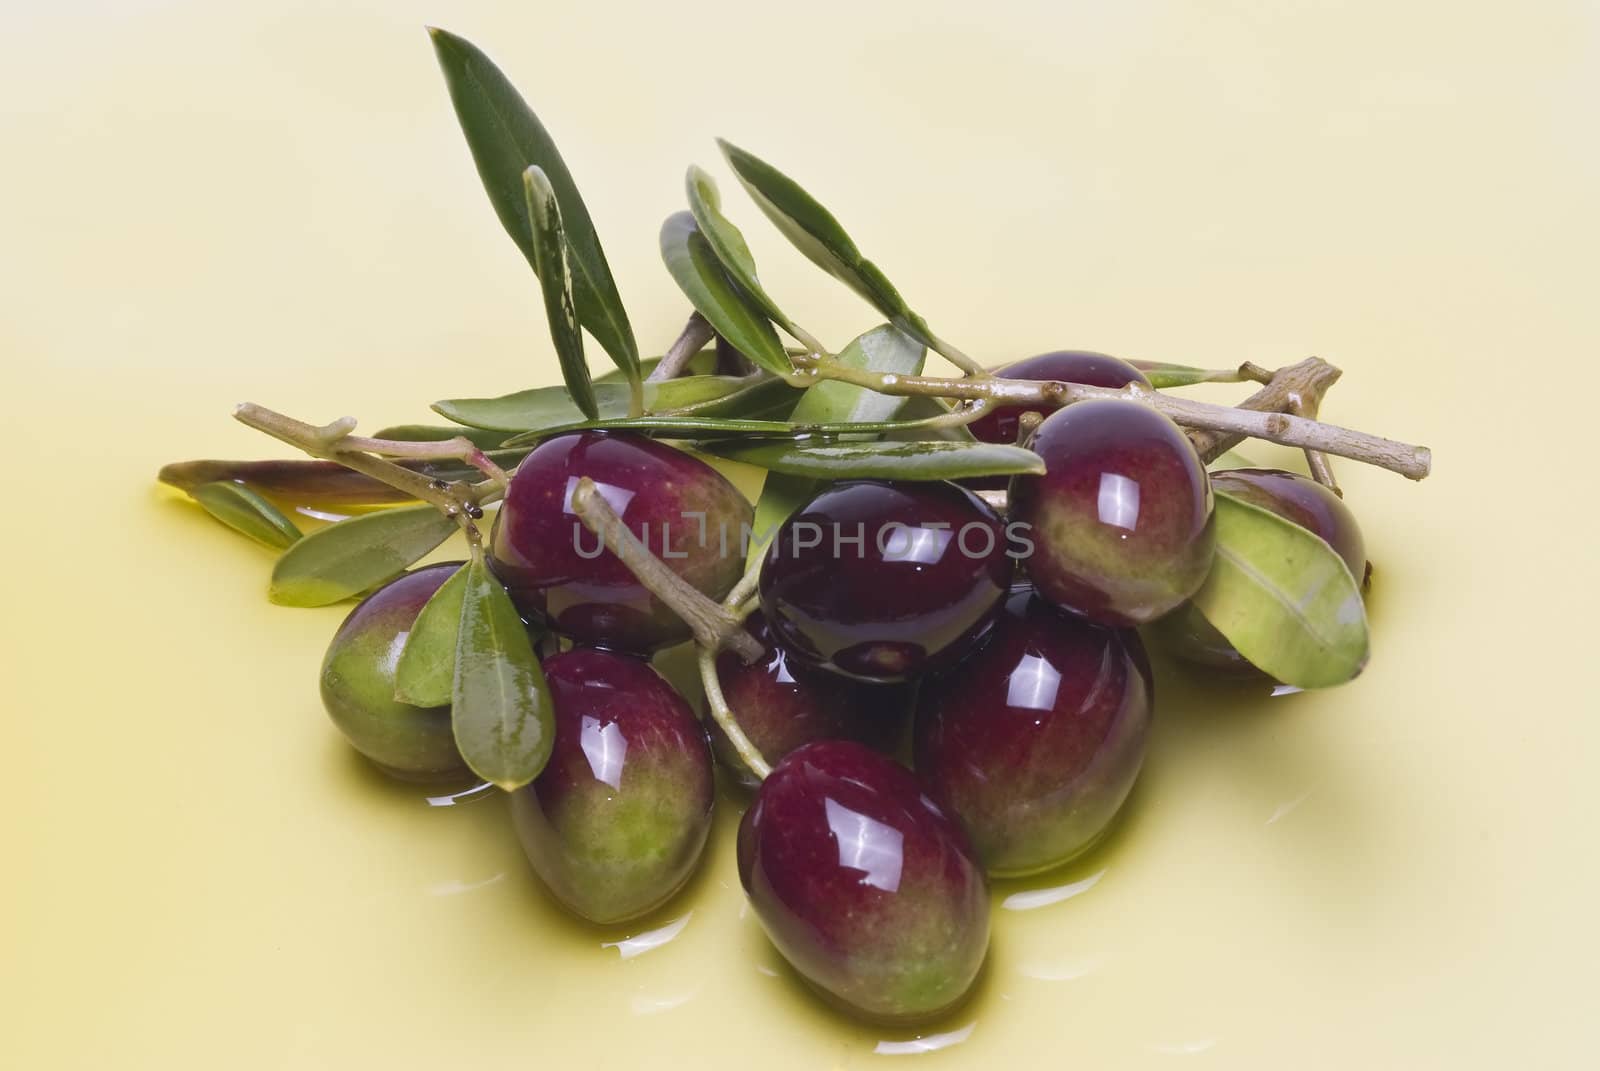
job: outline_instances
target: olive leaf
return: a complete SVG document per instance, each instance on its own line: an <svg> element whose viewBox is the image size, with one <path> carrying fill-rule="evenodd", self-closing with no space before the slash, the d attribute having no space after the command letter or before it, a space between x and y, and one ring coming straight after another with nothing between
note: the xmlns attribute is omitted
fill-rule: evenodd
<svg viewBox="0 0 1600 1071"><path fill-rule="evenodd" d="M692 216L720 264L738 287L752 300L767 318L793 336L800 337L797 329L765 291L757 275L755 262L740 230L722 214L720 194L712 177L699 167L691 165L686 176L687 195Z"/></svg>
<svg viewBox="0 0 1600 1071"><path fill-rule="evenodd" d="M430 597L411 626L395 670L395 700L421 707L435 707L450 704L452 700L456 651L467 570L463 564Z"/></svg>
<svg viewBox="0 0 1600 1071"><path fill-rule="evenodd" d="M885 422L904 412L907 398L881 394L860 386L837 381L823 381L806 390L790 415L791 422ZM925 363L926 347L890 325L881 325L856 338L835 357L838 362L853 368L896 374L921 374ZM747 553L747 564L755 561L791 513L821 489L822 481L809 476L769 472L756 503L752 537Z"/></svg>
<svg viewBox="0 0 1600 1071"><path fill-rule="evenodd" d="M928 346L943 351L944 345L912 309L876 264L864 257L837 219L798 183L756 156L724 140L717 141L734 172L756 204L803 255L855 291L904 332Z"/></svg>
<svg viewBox="0 0 1600 1071"><path fill-rule="evenodd" d="M310 506L378 505L414 501L412 496L330 460L283 460L258 461L198 460L172 463L161 468L158 480L188 493L200 485L215 482L237 482L279 499ZM395 462L402 467L441 480L481 479L481 473L464 462L451 459L402 459ZM495 449L487 455L503 468L511 469L527 454L527 449ZM570 410L576 419L577 409Z"/></svg>
<svg viewBox="0 0 1600 1071"><path fill-rule="evenodd" d="M529 166L538 166L546 174L564 222L577 318L605 350L630 383L641 379L636 341L591 218L568 169L548 132L504 74L482 51L464 39L435 27L429 31L455 110L482 182L502 225L537 272L539 267L523 176Z"/></svg>
<svg viewBox="0 0 1600 1071"><path fill-rule="evenodd" d="M1228 450L1207 464L1207 468L1212 471L1219 471L1243 468L1254 468L1258 465L1236 450Z"/></svg>
<svg viewBox="0 0 1600 1071"><path fill-rule="evenodd" d="M598 409L588 367L585 360L573 291L568 248L559 207L548 177L540 167L530 166L522 174L531 225L536 271L540 284L549 328L569 395L590 420L598 418Z"/></svg>
<svg viewBox="0 0 1600 1071"><path fill-rule="evenodd" d="M660 231L660 247L663 260L670 274L694 307L718 333L760 366L781 376L792 371L792 363L764 311L730 279L690 212L677 212L667 218Z"/></svg>
<svg viewBox="0 0 1600 1071"><path fill-rule="evenodd" d="M826 482L813 477L768 471L754 509L750 539L747 547L746 564L747 569L765 553L767 547L790 516L819 492Z"/></svg>
<svg viewBox="0 0 1600 1071"><path fill-rule="evenodd" d="M390 580L445 541L457 529L457 523L429 505L391 509L339 521L294 543L276 562L270 582L269 600L280 605L311 607L334 603L358 594Z"/></svg>
<svg viewBox="0 0 1600 1071"><path fill-rule="evenodd" d="M883 394L855 384L832 380L817 383L806 390L790 419L797 423L888 421L904 408L907 397ZM891 325L885 324L858 336L834 358L838 363L857 369L900 375L918 375L923 371L926 353L925 344Z"/></svg>
<svg viewBox="0 0 1600 1071"><path fill-rule="evenodd" d="M770 442L711 444L708 448L719 456L785 474L832 480L849 479L947 480L993 475L1044 474L1044 461L1031 451L1011 445L983 443L919 442L868 442L821 443Z"/></svg>
<svg viewBox="0 0 1600 1071"><path fill-rule="evenodd" d="M1131 362L1150 382L1155 389L1166 389L1210 382L1237 382L1238 374L1230 370L1209 370L1162 362L1137 360Z"/></svg>
<svg viewBox="0 0 1600 1071"><path fill-rule="evenodd" d="M431 442L444 441L459 437L466 438L481 449L492 450L502 447L507 437L504 433L490 430L451 426L410 424L390 426L373 433L374 438L408 442Z"/></svg>
<svg viewBox="0 0 1600 1071"><path fill-rule="evenodd" d="M1312 532L1284 518L1220 491L1215 494L1216 553L1211 571L1192 601L1205 617L1248 661L1279 681L1304 689L1342 684L1358 675L1368 660L1369 642L1365 611L1357 582L1338 553Z"/></svg>
<svg viewBox="0 0 1600 1071"><path fill-rule="evenodd" d="M433 404L433 410L446 418L471 427L506 432L522 432L583 422L586 416L574 402L570 393L563 387L541 387L493 398L446 399ZM793 393L785 384L762 377L689 376L645 385L645 398L648 409L694 413L713 408L712 404L759 386L776 382L779 391ZM629 388L620 383L594 383L598 419L620 419L629 416Z"/></svg>
<svg viewBox="0 0 1600 1071"><path fill-rule="evenodd" d="M905 399L907 404L896 415L911 427L886 433L886 438L898 441L932 441L936 440L967 443L978 441L968 426L959 424L934 427L918 427L912 422L945 416L952 412L951 406L944 399L923 395L916 395Z"/></svg>
<svg viewBox="0 0 1600 1071"><path fill-rule="evenodd" d="M208 514L245 536L274 549L286 549L303 537L292 521L261 495L242 484L229 481L216 481L195 486L187 492Z"/></svg>
<svg viewBox="0 0 1600 1071"><path fill-rule="evenodd" d="M452 687L452 727L457 747L469 767L482 778L509 792L537 778L550 756L554 739L553 702L527 632L507 593L485 564L481 551L476 548L465 570Z"/></svg>

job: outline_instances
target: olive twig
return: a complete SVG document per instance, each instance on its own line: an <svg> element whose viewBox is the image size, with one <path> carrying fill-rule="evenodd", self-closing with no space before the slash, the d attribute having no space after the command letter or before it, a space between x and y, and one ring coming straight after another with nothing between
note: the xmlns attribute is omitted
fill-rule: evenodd
<svg viewBox="0 0 1600 1071"><path fill-rule="evenodd" d="M1038 405L1049 410L1077 401L1096 399L1121 399L1147 405L1183 426L1224 432L1337 455L1372 464L1414 479L1424 479L1431 466L1431 450L1282 412L1267 412L1216 405L1170 396L1133 382L1120 390L1059 381L1008 380L1003 378L961 379L880 373L850 368L839 362L797 357L802 372L816 379L830 379L850 383L885 394L980 399L1007 405Z"/></svg>
<svg viewBox="0 0 1600 1071"><path fill-rule="evenodd" d="M681 578L651 552L628 528L605 500L592 480L582 476L571 494L571 508L587 528L600 538L602 546L622 561L640 583L688 624L697 644L714 653L725 648L734 650L747 664L762 656L763 648L743 627L736 617Z"/></svg>
<svg viewBox="0 0 1600 1071"><path fill-rule="evenodd" d="M1327 455L1319 451L1307 449L1304 453L1311 476L1319 483L1326 487L1337 496L1343 498L1343 493L1338 484ZM1297 415L1313 419L1317 418L1321 396L1297 393L1291 397L1289 410Z"/></svg>
<svg viewBox="0 0 1600 1071"><path fill-rule="evenodd" d="M348 417L320 427L303 422L254 403L237 405L233 414L237 420L297 448L314 457L335 462L387 485L411 497L433 505L446 515L456 519L471 539L477 534L474 519L482 514L480 501L468 485L437 480L350 445L348 431L355 423Z"/></svg>
<svg viewBox="0 0 1600 1071"><path fill-rule="evenodd" d="M1270 373L1263 388L1240 403L1236 408L1264 412L1281 412L1287 409L1297 396L1318 398L1342 376L1340 369L1318 358L1312 357ZM1201 428L1190 428L1186 433L1203 461L1209 463L1242 442L1246 435Z"/></svg>
<svg viewBox="0 0 1600 1071"><path fill-rule="evenodd" d="M709 322L696 310L689 317L683 329L648 378L647 382L658 382L675 378L681 375L690 362L716 335Z"/></svg>
<svg viewBox="0 0 1600 1071"><path fill-rule="evenodd" d="M698 651L698 665L710 715L721 729L741 761L758 780L765 780L772 768L736 720L722 692L715 665L715 651L703 646Z"/></svg>

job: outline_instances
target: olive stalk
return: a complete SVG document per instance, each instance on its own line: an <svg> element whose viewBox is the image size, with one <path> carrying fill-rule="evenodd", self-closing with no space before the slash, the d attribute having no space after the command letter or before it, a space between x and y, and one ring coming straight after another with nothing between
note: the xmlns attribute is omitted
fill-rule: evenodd
<svg viewBox="0 0 1600 1071"><path fill-rule="evenodd" d="M722 692L715 664L715 652L701 647L697 660L709 714L718 725L740 759L758 780L765 780L771 768L759 749L743 730ZM758 557L724 598L722 608L742 624L755 607L762 558Z"/></svg>
<svg viewBox="0 0 1600 1071"><path fill-rule="evenodd" d="M659 559L631 532L599 492L593 480L583 477L578 480L571 497L571 508L587 528L600 538L602 546L623 562L643 586L688 624L697 644L714 653L725 648L732 650L748 663L762 656L763 648L742 626L740 619L686 582Z"/></svg>
<svg viewBox="0 0 1600 1071"><path fill-rule="evenodd" d="M333 461L383 483L415 499L427 502L458 522L474 544L482 539L473 521L483 516L482 506L504 493L506 474L469 441L461 438L443 443L417 444L386 440L354 439L349 434L356 422L349 416L322 426L312 425L248 401L237 406L233 414L237 420L299 449L313 457ZM448 447L456 443L454 454L435 453L432 457L454 456L473 464L473 454L492 469L487 488L436 480L385 459L354 443L403 447Z"/></svg>
<svg viewBox="0 0 1600 1071"><path fill-rule="evenodd" d="M648 378L648 382L660 382L678 377L683 373L692 359L710 342L715 338L715 332L707 320L697 311L691 314L682 330Z"/></svg>
<svg viewBox="0 0 1600 1071"><path fill-rule="evenodd" d="M1017 406L1036 405L1048 409L1087 399L1120 399L1147 405L1183 426L1266 440L1362 461L1420 481L1431 468L1431 450L1283 412L1264 412L1251 408L1222 406L1174 397L1137 383L1114 389L1057 381L1010 380L1002 378L962 379L870 372L811 355L794 359L799 369L790 379L797 387L827 379L846 382L888 395L926 395L951 399L986 399L993 403Z"/></svg>

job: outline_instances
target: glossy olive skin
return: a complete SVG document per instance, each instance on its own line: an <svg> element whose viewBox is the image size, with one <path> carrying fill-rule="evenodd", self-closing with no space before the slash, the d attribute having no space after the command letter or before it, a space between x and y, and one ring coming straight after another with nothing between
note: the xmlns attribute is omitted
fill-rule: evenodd
<svg viewBox="0 0 1600 1071"><path fill-rule="evenodd" d="M914 749L917 773L939 805L961 823L990 875L1011 877L1035 873L1064 863L1090 848L1108 828L1132 788L1144 759L1153 709L1153 685L1137 632L1100 627L1053 607L1025 588L1015 591L982 650L923 687L916 716Z"/></svg>
<svg viewBox="0 0 1600 1071"><path fill-rule="evenodd" d="M1280 470L1258 469L1235 469L1211 474L1213 489L1224 492L1299 524L1324 540L1345 561L1358 585L1363 582L1367 566L1364 538L1353 512L1337 495L1311 478ZM1191 603L1161 621L1156 632L1163 646L1180 659L1201 666L1248 675L1259 673Z"/></svg>
<svg viewBox="0 0 1600 1071"><path fill-rule="evenodd" d="M1054 413L1041 424L1030 444L1048 466L1044 476L1017 476L1011 483L1010 508L1013 521L1026 524L1034 547L1022 562L1037 591L1050 601L1105 626L1126 626L1150 623L1178 607L1197 590L1209 571L1215 544L1210 485L1203 464L1182 431L1168 418L1137 402L1109 399L1077 402Z"/></svg>
<svg viewBox="0 0 1600 1071"><path fill-rule="evenodd" d="M402 575L366 597L346 618L333 637L322 664L319 689L328 714L353 747L390 775L403 780L426 781L454 780L468 776L468 770L454 743L450 707L421 708L394 699L396 664L409 631L427 600L463 563L453 562L427 566Z"/></svg>
<svg viewBox="0 0 1600 1071"><path fill-rule="evenodd" d="M710 827L714 796L711 758L704 732L686 702L647 664L627 655L579 648L545 659L543 666L554 704L556 731L552 756L539 777L511 794L512 817L529 863L555 898L572 912L595 923L608 924L635 918L662 904L683 886L699 862Z"/></svg>
<svg viewBox="0 0 1600 1071"><path fill-rule="evenodd" d="M542 620L576 642L644 654L687 638L690 630L671 610L654 598L570 510L570 497L579 477L590 477L630 530L681 577L710 597L721 598L742 574L740 531L754 519L751 505L729 481L704 462L669 446L634 434L578 431L545 440L519 465L493 527L491 565L525 616Z"/></svg>
<svg viewBox="0 0 1600 1071"><path fill-rule="evenodd" d="M767 778L740 824L737 854L742 884L768 936L793 967L827 999L851 1012L876 1021L903 1023L929 1019L957 1005L971 988L986 955L989 930L989 903L985 878L960 829L923 792L911 772L858 743L821 740L793 751Z"/></svg>
<svg viewBox="0 0 1600 1071"><path fill-rule="evenodd" d="M815 497L788 520L770 545L760 576L761 607L779 643L798 661L855 679L880 682L902 682L918 675L937 662L957 658L973 647L991 625L1014 569L1001 519L970 491L949 483L901 483L858 481L837 484ZM860 547L850 541L861 534Z"/></svg>
<svg viewBox="0 0 1600 1071"><path fill-rule="evenodd" d="M1150 382L1143 372L1121 359L1097 352L1068 350L1045 353L1013 363L994 373L1000 378L1017 380L1060 381L1117 389L1135 381L1149 387ZM1020 416L1029 410L1051 412L1057 407L999 406L967 427L979 441L998 443L1017 443Z"/></svg>
<svg viewBox="0 0 1600 1071"><path fill-rule="evenodd" d="M773 639L760 610L745 621L745 627L764 647L763 657L747 665L732 651L723 651L716 660L717 678L725 700L741 729L769 764L775 764L802 744L825 739L855 740L882 751L892 746L899 729L905 696L899 688L866 684L796 664ZM707 723L715 756L741 785L757 788L759 781L742 761L717 723Z"/></svg>

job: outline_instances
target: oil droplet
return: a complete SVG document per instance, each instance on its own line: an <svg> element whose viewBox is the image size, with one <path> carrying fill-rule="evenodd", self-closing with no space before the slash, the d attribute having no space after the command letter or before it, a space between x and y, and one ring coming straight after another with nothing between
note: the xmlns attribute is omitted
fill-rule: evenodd
<svg viewBox="0 0 1600 1071"><path fill-rule="evenodd" d="M1050 982L1071 981L1088 975L1099 969L1101 961L1093 959L1066 961L1059 963L1029 963L1019 967L1019 973L1033 979Z"/></svg>
<svg viewBox="0 0 1600 1071"><path fill-rule="evenodd" d="M693 910L681 917L663 926L619 941L602 943L602 948L617 948L622 959L626 960L663 946L678 936L686 927L693 915Z"/></svg>
<svg viewBox="0 0 1600 1071"><path fill-rule="evenodd" d="M875 1047L874 1052L880 1055L919 1055L949 1048L966 1041L975 1030L976 1020L959 1029L949 1032L917 1037L906 1041L880 1040Z"/></svg>
<svg viewBox="0 0 1600 1071"><path fill-rule="evenodd" d="M431 807L448 807L467 803L477 799L486 798L492 786L485 781L451 794L425 797L426 803Z"/></svg>
<svg viewBox="0 0 1600 1071"><path fill-rule="evenodd" d="M1087 891L1099 882L1107 871L1102 869L1089 877L1060 886L1017 893L1007 896L1001 904L1005 909L1016 911L1031 910L1059 903Z"/></svg>
<svg viewBox="0 0 1600 1071"><path fill-rule="evenodd" d="M475 882L466 882L456 879L439 883L429 887L427 891L430 896L449 896L472 891L496 883L505 877L505 873L501 872Z"/></svg>
<svg viewBox="0 0 1600 1071"><path fill-rule="evenodd" d="M658 1014L681 1006L689 1002L698 993L696 988L682 993L664 997L655 997L641 994L631 998L630 1009L634 1014L641 1016Z"/></svg>

